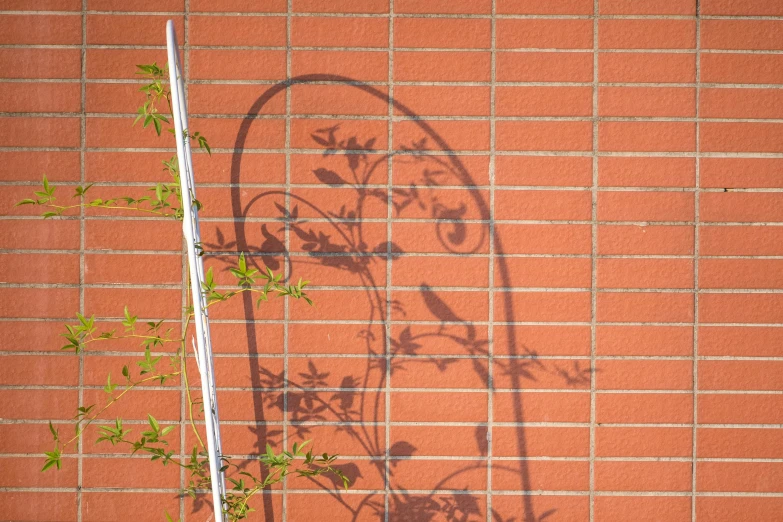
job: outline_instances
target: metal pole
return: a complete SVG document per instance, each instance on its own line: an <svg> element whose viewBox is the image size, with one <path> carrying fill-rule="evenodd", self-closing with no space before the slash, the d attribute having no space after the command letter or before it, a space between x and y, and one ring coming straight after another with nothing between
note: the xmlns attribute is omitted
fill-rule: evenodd
<svg viewBox="0 0 783 522"><path fill-rule="evenodd" d="M182 200L183 220L183 234L186 241L196 334L195 347L201 380L206 429L207 446L215 517L215 521L224 521L223 508L223 499L225 495L225 478L220 469L222 465L219 420L207 305L201 284L204 280L203 262L195 246L201 242L195 191L190 140L186 135L188 124L183 75L179 59L178 44L173 23L170 19L167 23L167 48L172 101L172 118L174 123Z"/></svg>

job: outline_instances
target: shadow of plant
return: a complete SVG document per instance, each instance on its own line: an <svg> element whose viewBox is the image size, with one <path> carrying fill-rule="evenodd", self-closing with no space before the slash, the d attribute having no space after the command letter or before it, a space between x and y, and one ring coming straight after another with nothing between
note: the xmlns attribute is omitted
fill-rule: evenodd
<svg viewBox="0 0 783 522"><path fill-rule="evenodd" d="M205 245L208 251L250 253L249 261L254 267L292 270L292 258L355 276L367 302L367 326L357 334L364 344L367 364L363 371L337 371L315 358L308 359L306 369L287 376L256 364L251 367L252 387L284 391L258 394L256 410L262 414L252 429L260 451L273 432L264 425L263 412L273 408L288 416L294 439L308 439L314 427L324 423L362 448L370 467L349 463L340 466L357 490L371 489L366 472L378 473L374 483L388 484L388 500L379 500L378 493L369 493L358 502L348 502L341 488L326 478L313 481L343 507L346 520L383 519L387 508L389 520L422 522L486 520L485 492L478 494L470 482L479 470L486 478L488 459L459 461L459 466L442 473L427 487L410 488L411 481L399 474L399 465L416 457L419 448L404 439L386 448L385 421L387 379L402 373L421 374L426 366L443 375L468 359L475 377L491 394L494 390L488 369L494 363L496 373L507 380L511 389L520 390L544 374L561 379L564 387L589 386L591 368L582 368L576 360L571 368L543 359L515 339L514 328L505 325L508 358L491 358L486 332L452 306L446 295L423 277L416 292L428 319L414 319L397 331L388 321L406 322L412 304L386 296L386 283L377 279L378 268L405 254L401 246L388 241L374 244L366 230L366 210L371 201L391 205L391 219L423 219L432 229L431 239L444 254L487 255L492 222L489 205L464 166L435 131L399 102L390 102L386 94L347 78L316 75L294 78L263 93L250 110L237 138L232 166L232 187L239 187L243 144L254 118L269 99L296 83L316 81L342 81L378 98L379 102L389 104L416 122L423 137L394 147L394 159L416 169L419 177L404 187L392 186L392 192L371 183L376 171L390 160L387 149L375 149L378 137L346 134L339 125L311 129L312 148L320 149L323 157L342 156L342 168L317 167L311 172L324 187L352 190L352 199L334 212L292 191L268 190L241 203L238 188L232 189L236 241L225 241L226 233L217 230L217 242ZM291 205L276 204L279 214L274 225L245 222L249 209L264 198L284 195ZM529 495L522 495L512 518L493 510L491 515L496 522L541 521L554 514L554 509L536 514ZM493 462L493 469L509 471L519 478L519 491L533 490L526 460ZM516 393L514 408L518 457L527 456L521 399ZM258 340L251 324L256 316L252 300L244 300L249 354L258 354ZM499 267L499 287L510 287L500 236L495 234L493 247ZM475 430L476 455L487 456L487 427L481 424ZM289 252L279 236L287 231L301 242L301 254ZM514 322L513 303L507 297L504 317L494 319L509 324ZM274 510L269 494L264 497L265 520L274 520ZM425 349L432 341L451 347L447 355ZM248 242L250 228L260 226L260 244ZM377 335L373 325L380 323L388 335ZM462 188L445 193L441 186ZM315 223L303 217L303 208Z"/></svg>

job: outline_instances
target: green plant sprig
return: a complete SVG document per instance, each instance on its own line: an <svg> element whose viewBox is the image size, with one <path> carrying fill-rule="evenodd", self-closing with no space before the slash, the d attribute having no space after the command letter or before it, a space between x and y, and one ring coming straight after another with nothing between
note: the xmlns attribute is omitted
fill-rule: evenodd
<svg viewBox="0 0 783 522"><path fill-rule="evenodd" d="M188 458L182 460L171 451L165 438L177 425L162 426L150 413L147 418L149 427L136 438L129 436L132 430L124 426L121 418L116 418L113 424L101 424L96 442L127 446L132 454L142 452L165 465L172 463L190 471L188 486L181 493L193 496L210 488L209 460L205 445L196 426L194 408L201 401L191 393L187 370L187 333L189 324L195 317L192 306L185 306L181 337L173 337L171 328L164 329L164 321L147 321L147 332L137 333L138 317L130 314L126 305L122 321L124 332L118 333L116 329L98 333L94 315L89 317L76 313L76 324L66 324L64 336L67 342L61 349L80 354L92 343L124 339L137 339L144 349L143 357L136 361L134 372L128 364L121 368L122 384L114 383L109 373L103 389L106 395L106 403L98 409L95 404L79 406L73 418L74 436L67 440L62 440L58 429L49 423L54 443L54 450L46 453L42 472L52 468L61 469L63 452L72 444L78 444L85 429L99 420L105 412L129 393L144 384L156 381L162 385L170 379L181 376L186 393L188 420L197 440ZM248 503L252 496L289 476L310 477L331 473L341 480L346 489L350 482L340 469L331 466L338 456L325 453L318 455L302 450L310 441L294 443L291 451L274 452L269 444L259 459L268 472L261 480L231 461L238 459L224 455L221 471L235 470L240 479L227 478L233 487L224 497L224 513L230 521L242 520L253 510ZM164 169L172 178L169 183L158 183L148 189L153 195L140 198L124 197L86 201L86 194L94 184L77 186L72 198L79 198L80 203L63 205L57 202L55 188L44 174L41 190L35 191L34 198L21 200L17 205L35 205L43 207L42 218L60 217L71 209L92 208L134 211L182 220L183 216L179 168L176 156L163 161ZM209 307L245 292L258 294L257 306L273 297L292 297L314 305L304 288L310 283L301 279L295 284L284 284L281 274L276 274L266 266L264 271L249 267L244 253L240 253L236 267L227 269L236 277L237 288L226 292L218 291L211 267L207 272L201 291ZM145 93L146 101L138 110L134 124L142 121L142 128L152 127L158 136L171 121L160 109L163 104L171 114L171 94L167 87L168 66L160 67L154 64L139 65L137 73L145 76L148 81L140 90ZM170 343L178 343L177 351L169 360L169 369L159 370L163 355L153 355L152 350ZM211 155L211 150L205 137L198 132L191 133L186 129L183 135ZM202 204L191 196L191 204L200 209ZM199 256L204 254L199 244Z"/></svg>

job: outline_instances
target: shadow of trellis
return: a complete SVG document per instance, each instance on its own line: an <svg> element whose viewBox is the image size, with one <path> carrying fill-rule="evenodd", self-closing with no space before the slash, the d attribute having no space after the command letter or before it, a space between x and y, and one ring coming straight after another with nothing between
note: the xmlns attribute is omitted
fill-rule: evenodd
<svg viewBox="0 0 783 522"><path fill-rule="evenodd" d="M420 283L418 293L432 320L407 326L393 336L377 336L371 325L380 323L387 332L389 312L405 316L406 305L386 295L385 285L376 280L374 264L385 264L405 252L397 244L385 242L373 246L365 230L365 210L372 200L393 205L393 219L403 217L411 210L424 215L433 228L433 238L446 254L488 254L487 244L490 239L491 210L466 168L441 136L409 109L373 87L343 76L306 74L271 87L256 100L243 121L235 143L231 173L235 241L228 242L218 229L218 243L204 245L209 250L224 252L239 251L251 253L250 262L257 268L281 269L280 257L292 271L292 258L278 234L288 231L300 241L305 264L319 265L355 275L368 302L367 327L361 331L368 361L363 375L338 375L340 391L322 392L333 372L309 359L307 370L294 377L265 369L251 356L251 381L253 388L288 389L287 396L271 393L254 394L254 409L262 415L253 431L259 451L273 434L262 418L265 407L278 409L290 419L295 437L308 438L310 427L318 422L339 421L336 427L362 447L382 482L390 485L389 499L370 492L357 503L347 501L338 484L323 478L314 482L345 509L346 521L372 516L382 520L387 509L389 520L423 521L444 520L464 522L486 518L479 496L467 493L470 472L487 469L487 460L463 460L460 467L440 479L428 494L413 493L395 483L396 465L416 454L417 448L410 442L398 441L387 449L383 425L386 376L413 370L416 364L433 365L440 373L467 357L474 372L491 394L495 390L488 369L494 361L496 375L504 375L511 390L522 390L524 381L537 381L537 374L546 373L562 378L565 387L589 385L591 368L564 368L539 357L515 338L513 301L509 292L502 292L503 304L496 328L506 328L506 358L490 358L488 339L468 320L464 319L425 279ZM244 144L255 118L272 98L294 85L326 81L344 83L374 97L415 123L422 138L395 147L395 160L415 165L419 178L404 188L395 186L390 197L386 188L372 186L371 180L378 167L388 162L388 152L374 148L378 136L345 136L339 125L311 130L312 148L321 148L324 156L344 156L343 170L316 168L312 173L323 186L353 190L352 203L332 212L291 191L270 190L259 193L243 204L240 196L241 170ZM243 219L255 203L283 195L291 202L288 207L275 203L280 213L278 231L260 224L261 244L248 242L250 223ZM522 494L513 513L490 512L495 522L542 521L555 513L555 509L536 514L530 494ZM526 459L492 462L493 469L515 474L521 492L533 490ZM527 455L521 394L512 394L518 458ZM243 294L248 353L258 356L258 340L252 323L256 311L250 294ZM498 276L495 287L511 287L501 240L496 230L493 241ZM458 356L429 356L421 351L425 342L435 339L453 344L462 351ZM440 199L436 191L440 185L461 186L465 197L456 202ZM361 490L362 470L352 462L340 467ZM486 428L476 428L477 455L487 456ZM271 495L263 495L265 521L276 520ZM302 208L327 227L315 226L302 216ZM480 226L469 229L469 215L475 216ZM454 489L462 477L467 489Z"/></svg>

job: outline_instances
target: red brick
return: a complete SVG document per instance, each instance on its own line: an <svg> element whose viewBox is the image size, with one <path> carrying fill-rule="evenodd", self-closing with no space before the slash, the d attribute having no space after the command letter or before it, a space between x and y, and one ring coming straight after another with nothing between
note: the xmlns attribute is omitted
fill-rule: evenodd
<svg viewBox="0 0 783 522"><path fill-rule="evenodd" d="M82 9L82 4L80 0L41 0L32 6L25 0L1 0L0 7L4 10L26 10L57 11L78 11Z"/></svg>
<svg viewBox="0 0 783 522"><path fill-rule="evenodd" d="M699 265L699 287L704 288L770 288L774 289L783 288L783 261L764 259L702 259Z"/></svg>
<svg viewBox="0 0 783 522"><path fill-rule="evenodd" d="M783 230L778 230L778 227L756 226L703 226L700 230L700 254L705 255L779 255L783 250L781 239L783 235Z"/></svg>
<svg viewBox="0 0 783 522"><path fill-rule="evenodd" d="M780 307L783 302L783 295L779 294L704 294L700 297L699 318L700 322L715 323L723 322L728 323L779 323L783 318Z"/></svg>
<svg viewBox="0 0 783 522"><path fill-rule="evenodd" d="M652 82L659 83L679 83L694 82L696 76L695 55L691 54L651 53L600 53L599 58L599 81L603 82L646 83ZM706 80L702 76L702 82Z"/></svg>
<svg viewBox="0 0 783 522"><path fill-rule="evenodd" d="M501 121L496 123L496 146L498 150L507 151L587 151L592 150L593 133L592 123L580 121Z"/></svg>
<svg viewBox="0 0 783 522"><path fill-rule="evenodd" d="M4 363L0 372L0 384L5 385L58 385L62 386L78 384L79 363L78 358L74 357L63 358L55 356L27 355L10 355L3 358Z"/></svg>
<svg viewBox="0 0 783 522"><path fill-rule="evenodd" d="M257 4L253 3L252 8L243 0L193 0L191 7L192 12L228 12L232 13L239 12L280 12L285 13L287 4L285 0L272 0Z"/></svg>
<svg viewBox="0 0 783 522"><path fill-rule="evenodd" d="M74 288L0 288L0 317L23 318L27 317L46 318L58 318L73 317L78 308L78 290Z"/></svg>
<svg viewBox="0 0 783 522"><path fill-rule="evenodd" d="M370 0L358 4L349 0L294 0L293 7L294 12L315 12L338 13L388 13L389 0Z"/></svg>
<svg viewBox="0 0 783 522"><path fill-rule="evenodd" d="M693 261L686 259L640 259L613 258L597 260L597 288L693 288Z"/></svg>
<svg viewBox="0 0 783 522"><path fill-rule="evenodd" d="M602 325L597 327L596 334L596 353L601 356L612 355L628 356L635 355L662 356L689 356L693 351L694 336L692 327L674 326L616 326ZM700 344L700 354L703 355Z"/></svg>
<svg viewBox="0 0 783 522"><path fill-rule="evenodd" d="M80 132L78 118L30 117L22 118L2 117L0 121L0 146L9 147L78 147Z"/></svg>
<svg viewBox="0 0 783 522"><path fill-rule="evenodd" d="M81 58L80 51L76 49L5 48L0 50L0 64L4 65L0 71L0 78L79 78L81 69L80 62Z"/></svg>
<svg viewBox="0 0 783 522"><path fill-rule="evenodd" d="M0 254L0 281L11 283L62 283L79 284L79 265L78 256L70 254L5 254Z"/></svg>
<svg viewBox="0 0 783 522"><path fill-rule="evenodd" d="M449 48L472 49L486 49L490 47L491 28L490 21L485 19L407 18L397 18L394 24L394 47L399 48ZM388 39L381 45L388 46Z"/></svg>
<svg viewBox="0 0 783 522"><path fill-rule="evenodd" d="M666 491L679 492L691 490L691 462L651 462L645 461L635 462L601 461L595 464L595 484L596 490L603 491Z"/></svg>
<svg viewBox="0 0 783 522"><path fill-rule="evenodd" d="M574 15L588 15L593 13L593 4L588 0L554 0L543 4L534 0L499 0L497 3L497 14L551 14Z"/></svg>
<svg viewBox="0 0 783 522"><path fill-rule="evenodd" d="M302 51L292 51L292 76L323 74L341 76L363 81L386 81L388 77L388 56L386 52L372 51Z"/></svg>
<svg viewBox="0 0 783 522"><path fill-rule="evenodd" d="M696 4L695 0L660 0L654 3L640 3L633 0L603 0L599 5L599 14L604 15L692 15L696 14Z"/></svg>
<svg viewBox="0 0 783 522"><path fill-rule="evenodd" d="M423 321L486 321L488 311L487 292L472 292L431 290L427 285L422 285L418 291L395 291L396 306L392 309L392 318L396 320Z"/></svg>
<svg viewBox="0 0 783 522"><path fill-rule="evenodd" d="M603 292L598 294L597 301L597 319L601 322L693 322L693 295L684 293L674 293L652 292L630 293Z"/></svg>
<svg viewBox="0 0 783 522"><path fill-rule="evenodd" d="M601 424L612 423L691 423L693 418L693 397L689 394L677 394L657 393L653 394L625 393L615 393L607 394L603 393L596 396L596 422ZM699 415L700 422L709 422L702 418L700 406ZM701 397L699 401L701 407Z"/></svg>
<svg viewBox="0 0 783 522"><path fill-rule="evenodd" d="M700 58L700 65L701 81L707 83L729 83L766 84L783 82L783 70L781 66L783 62L783 56L772 54L715 53L703 53Z"/></svg>
<svg viewBox="0 0 783 522"><path fill-rule="evenodd" d="M375 18L341 17L294 17L292 21L292 46L346 47L388 47L389 40L388 33L389 24L386 20Z"/></svg>
<svg viewBox="0 0 783 522"><path fill-rule="evenodd" d="M686 226L650 225L646 226L634 225L601 225L598 231L598 253L602 255L627 254L687 255L692 254L694 246L694 232L692 227Z"/></svg>
<svg viewBox="0 0 783 522"><path fill-rule="evenodd" d="M396 286L419 286L425 283L435 287L448 286L456 286L487 287L489 264L487 258L475 257L466 258L452 257L411 257L407 256L395 258L392 264L392 280Z"/></svg>
<svg viewBox="0 0 783 522"><path fill-rule="evenodd" d="M653 157L600 157L598 165L599 185L604 186L630 187L634 186L643 187L693 187L695 183L695 161L691 158Z"/></svg>
<svg viewBox="0 0 783 522"><path fill-rule="evenodd" d="M706 118L745 118L770 119L783 117L783 96L778 91L763 89L753 89L707 88L700 91L700 116Z"/></svg>
<svg viewBox="0 0 783 522"><path fill-rule="evenodd" d="M80 177L80 162L79 153L74 151L63 152L57 151L44 152L40 151L6 151L0 153L0 161L4 168L0 172L0 178L4 181L31 181L40 182L42 178L42 173L46 173L49 182L62 181L78 181Z"/></svg>
<svg viewBox="0 0 783 522"><path fill-rule="evenodd" d="M394 5L395 13L447 14L490 14L492 10L492 4L490 0L430 0L429 2L423 3L416 0L397 0Z"/></svg>
<svg viewBox="0 0 783 522"><path fill-rule="evenodd" d="M505 258L505 265L508 275L508 281L502 280L502 270L497 261L495 267L495 284L511 287L525 287L576 288L590 288L591 282L591 260L584 258Z"/></svg>
<svg viewBox="0 0 783 522"><path fill-rule="evenodd" d="M24 44L49 45L81 45L82 39L81 15L22 15L4 14L2 28L0 32L0 44L7 44L20 45Z"/></svg>
<svg viewBox="0 0 783 522"><path fill-rule="evenodd" d="M590 398L589 393L577 392L524 392L518 391L504 392L496 391L493 396L493 418L495 422L589 422L590 414Z"/></svg>
<svg viewBox="0 0 783 522"><path fill-rule="evenodd" d="M696 27L693 20L637 19L605 19L599 21L598 37L600 49L690 49L695 48L696 40Z"/></svg>
<svg viewBox="0 0 783 522"><path fill-rule="evenodd" d="M501 355L576 355L590 355L590 335L589 328L584 326L535 326L508 325L494 327L494 355Z"/></svg>
<svg viewBox="0 0 783 522"><path fill-rule="evenodd" d="M417 121L399 121L393 123L393 132L395 145L398 149L403 147L410 148L426 137L426 141L422 145L425 150L443 151L444 147L433 139L433 134L441 140L449 150L460 151L488 151L490 147L489 141L490 137L490 129L488 121L446 121L421 120Z"/></svg>
<svg viewBox="0 0 783 522"><path fill-rule="evenodd" d="M7 227L0 236L0 248L9 249L77 249L79 242L79 224L75 221L54 220L44 221L33 220L25 222L25 227Z"/></svg>
<svg viewBox="0 0 783 522"><path fill-rule="evenodd" d="M696 92L693 88L671 87L600 87L599 92L599 115L604 116L639 117L694 117L696 112ZM702 117L708 117L703 112Z"/></svg>
<svg viewBox="0 0 783 522"><path fill-rule="evenodd" d="M491 60L489 53L473 52L429 51L394 51L393 76L395 81L489 81ZM384 52L383 59L386 71L388 70L387 57Z"/></svg>
<svg viewBox="0 0 783 522"><path fill-rule="evenodd" d="M394 171L393 182L395 186L402 186L409 189L412 184L419 185L431 184L433 179L441 186L462 186L489 185L489 155L460 155L454 154L449 156L431 155L414 159L399 155L392 158ZM373 172L380 172L385 174L385 162L377 166ZM479 195L478 191L472 194Z"/></svg>
<svg viewBox="0 0 783 522"><path fill-rule="evenodd" d="M781 352L783 333L780 329L773 327L706 326L701 326L699 330L699 354L707 356L770 356L777 357Z"/></svg>
<svg viewBox="0 0 783 522"><path fill-rule="evenodd" d="M88 0L87 8L91 10L108 11L181 11L184 9L184 0L165 0L161 1L153 0Z"/></svg>
<svg viewBox="0 0 783 522"><path fill-rule="evenodd" d="M166 50L136 49L115 49L89 48L86 53L86 77L92 79L98 78L102 79L107 78L130 79L139 80L137 64L156 63L161 65L167 62ZM191 56L198 53L191 52ZM140 94L136 96L144 96Z"/></svg>
<svg viewBox="0 0 783 522"><path fill-rule="evenodd" d="M496 292L495 297L495 317L508 321L572 322L589 320L590 296L588 292L520 292L504 293Z"/></svg>
<svg viewBox="0 0 783 522"><path fill-rule="evenodd" d="M441 389L459 388L464 389L485 389L487 384L487 368L486 361L440 357L419 357L415 358L392 358L392 373L391 384L392 388L418 388Z"/></svg>
<svg viewBox="0 0 783 522"><path fill-rule="evenodd" d="M776 492L783 477L783 466L777 462L698 462L696 470L697 490L713 492Z"/></svg>
<svg viewBox="0 0 783 522"><path fill-rule="evenodd" d="M602 360L596 363L596 388L603 390L689 390L693 388L692 367L691 361L674 360Z"/></svg>
<svg viewBox="0 0 783 522"><path fill-rule="evenodd" d="M774 519L783 507L783 500L775 497L748 497L728 496L722 497L711 496L707 497L698 497L696 504L696 513L699 518L711 520L717 522L731 522L743 520L750 521L755 520Z"/></svg>
<svg viewBox="0 0 783 522"><path fill-rule="evenodd" d="M559 491L579 491L583 492L589 490L589 464L585 461L566 461L546 460L544 461L527 461L524 465L528 479L522 484L520 478L521 474L518 466L509 465L504 461L493 462L492 475L493 490L518 490L526 487L532 490Z"/></svg>
<svg viewBox="0 0 783 522"><path fill-rule="evenodd" d="M725 394L701 394L698 401L698 419L701 424L779 424L783 418L781 407L783 403L783 399L780 395L756 394L729 395Z"/></svg>
<svg viewBox="0 0 783 522"><path fill-rule="evenodd" d="M694 211L693 194L681 192L649 192L614 191L599 193L598 202L598 219L602 221L689 221L693 219Z"/></svg>
<svg viewBox="0 0 783 522"><path fill-rule="evenodd" d="M590 225L544 224L497 224L496 229L496 237L498 237L498 253L513 254L517 253L528 254L589 254L591 250L591 230Z"/></svg>
<svg viewBox="0 0 783 522"><path fill-rule="evenodd" d="M422 116L490 116L490 91L489 87L457 86L410 86L402 85L394 88L394 98L415 113ZM359 103L354 96L352 102ZM395 112L399 114L400 112L398 108ZM368 115L373 112L364 112Z"/></svg>
<svg viewBox="0 0 783 522"><path fill-rule="evenodd" d="M52 492L47 502L41 508L36 508L35 513L37 520L45 520L53 522L65 522L77 518L77 493ZM11 519L21 519L28 518L30 514L29 507L39 497L39 493L19 491L5 491L0 494L0 506L5 516Z"/></svg>
<svg viewBox="0 0 783 522"><path fill-rule="evenodd" d="M286 17L255 16L229 17L199 16L191 16L189 22L189 41L191 45L240 46L286 46Z"/></svg>
<svg viewBox="0 0 783 522"><path fill-rule="evenodd" d="M121 520L131 517L139 522L152 522L159 519L162 512L176 513L178 508L178 498L168 493L162 493L90 492L83 494L82 503L83 521L88 522L97 522L107 520ZM113 469L107 466L107 470Z"/></svg>
<svg viewBox="0 0 783 522"><path fill-rule="evenodd" d="M716 158L710 157L701 159L700 174L700 186L706 188L774 188L777 184L776 175L783 166L783 161L777 158Z"/></svg>
<svg viewBox="0 0 783 522"><path fill-rule="evenodd" d="M391 397L391 417L394 421L417 422L487 422L487 395L483 393L453 392L392 392Z"/></svg>
<svg viewBox="0 0 783 522"><path fill-rule="evenodd" d="M496 22L496 44L499 49L517 48L530 49L591 49L593 45L593 24L591 20L547 19L501 19Z"/></svg>
<svg viewBox="0 0 783 522"><path fill-rule="evenodd" d="M0 391L0 411L3 418L9 420L17 419L28 420L70 420L77 407L77 390L47 389L5 389ZM19 406L23 404L23 409Z"/></svg>
<svg viewBox="0 0 783 522"><path fill-rule="evenodd" d="M372 94L354 87L345 85L294 85L291 89L291 113L296 114L313 114L384 115L388 113L388 104L385 89L380 88L384 95L381 99Z"/></svg>
<svg viewBox="0 0 783 522"><path fill-rule="evenodd" d="M525 455L529 457L589 457L590 435L588 428L562 427L525 427L524 432ZM517 457L519 453L518 427L496 427L493 431L493 456L502 457Z"/></svg>
<svg viewBox="0 0 783 522"><path fill-rule="evenodd" d="M691 520L691 499L687 497L679 497L667 496L663 497L647 496L596 496L594 507L596 519L618 522L631 518L639 522L654 522L662 518L672 522L686 522Z"/></svg>
<svg viewBox="0 0 783 522"><path fill-rule="evenodd" d="M777 123L733 122L706 122L701 125L700 132L701 149L705 152L779 152L783 150L780 144L783 133L783 126Z"/></svg>
<svg viewBox="0 0 783 522"><path fill-rule="evenodd" d="M395 456L408 456L412 455L429 456L460 456L475 457L487 455L487 445L486 438L487 428L483 426L428 426L425 430L418 426L392 426L390 430L390 455Z"/></svg>
<svg viewBox="0 0 783 522"><path fill-rule="evenodd" d="M587 187L592 185L592 158L584 157L558 156L499 156L495 158L495 185L523 186L527 185L550 186L568 186Z"/></svg>
<svg viewBox="0 0 783 522"><path fill-rule="evenodd" d="M161 28L165 26L168 19L173 19L178 36L184 34L184 23L182 17L172 17L168 15L131 15L109 14L88 14L87 19L87 44L106 44L165 45L165 33Z"/></svg>
<svg viewBox="0 0 783 522"><path fill-rule="evenodd" d="M543 362L527 359L518 359L496 358L494 366L494 382L497 389L508 389L515 390L520 388L550 390L556 389L577 390L585 390L590 388L590 370L588 361L571 359L565 360L551 359Z"/></svg>
<svg viewBox="0 0 783 522"><path fill-rule="evenodd" d="M556 52L497 52L496 57L496 81L545 82L593 82L593 60L591 54L576 52L572 53Z"/></svg>
<svg viewBox="0 0 783 522"><path fill-rule="evenodd" d="M772 16L783 15L783 6L772 0L705 0L701 7L703 14L714 15L749 15Z"/></svg>
<svg viewBox="0 0 783 522"><path fill-rule="evenodd" d="M767 428L699 428L697 435L697 454L701 458L780 458L783 453L783 442L780 430Z"/></svg>
<svg viewBox="0 0 783 522"><path fill-rule="evenodd" d="M566 495L562 494L553 495L524 494L526 495L494 495L492 499L492 512L497 514L497 520L511 520L528 505L532 505L532 512L545 514L554 510L565 520L582 520L589 519L589 497L582 495ZM514 463L514 467L520 468L524 466L524 463Z"/></svg>
<svg viewBox="0 0 783 522"><path fill-rule="evenodd" d="M72 83L64 84L50 83L42 84L20 83L0 83L0 93L0 110L7 112L78 112L81 107L81 91L79 85Z"/></svg>
<svg viewBox="0 0 783 522"><path fill-rule="evenodd" d="M537 190L533 191L497 191L496 196L496 219L549 220L589 220L591 216L591 194L586 191L552 191Z"/></svg>
<svg viewBox="0 0 783 522"><path fill-rule="evenodd" d="M371 139L375 139L373 147L382 150L387 148L388 122L380 120L348 120L326 119L305 119L293 118L291 122L291 148L298 148L328 150L325 146L315 141L313 135L330 128L338 127L340 140L347 140L353 137L361 143L366 143Z"/></svg>
<svg viewBox="0 0 783 522"><path fill-rule="evenodd" d="M200 49L191 51L190 56L190 79L223 80L273 80L286 78L286 60L284 51L268 50L231 50ZM260 97L267 89L259 88L258 93Z"/></svg>
<svg viewBox="0 0 783 522"><path fill-rule="evenodd" d="M696 126L690 122L642 121L622 121L600 122L598 132L599 142L598 146L600 151L657 152L690 152L695 150L696 140ZM702 129L702 139L706 134Z"/></svg>
<svg viewBox="0 0 783 522"><path fill-rule="evenodd" d="M692 428L630 427L597 427L596 432L596 456L601 457L690 457L692 453Z"/></svg>
<svg viewBox="0 0 783 522"><path fill-rule="evenodd" d="M783 220L783 208L779 205L783 195L777 193L712 192L703 194L700 200L700 220L707 222L748 222L761 221L778 222Z"/></svg>
<svg viewBox="0 0 783 522"><path fill-rule="evenodd" d="M699 362L699 389L706 390L763 390L778 391L780 387L780 377L781 363L777 361L743 361L711 360Z"/></svg>
<svg viewBox="0 0 783 522"><path fill-rule="evenodd" d="M772 50L778 48L783 28L783 22L778 20L743 20L710 19L701 21L701 49L752 50Z"/></svg>
<svg viewBox="0 0 783 522"><path fill-rule="evenodd" d="M496 116L590 116L592 112L592 89L588 87L496 87Z"/></svg>

